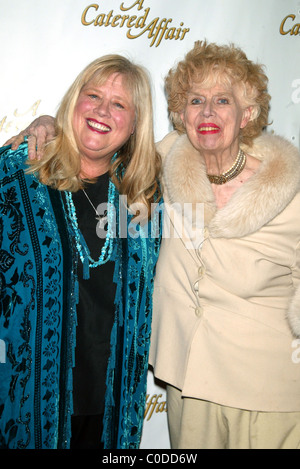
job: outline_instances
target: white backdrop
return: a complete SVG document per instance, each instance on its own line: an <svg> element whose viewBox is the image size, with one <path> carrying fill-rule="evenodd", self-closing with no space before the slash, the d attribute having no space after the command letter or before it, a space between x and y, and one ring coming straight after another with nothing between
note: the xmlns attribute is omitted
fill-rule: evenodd
<svg viewBox="0 0 300 469"><path fill-rule="evenodd" d="M275 132L287 138L299 147L300 137L300 0L184 0L100 0L96 3L91 3L87 0L0 0L0 62L2 66L0 81L0 145L40 114L54 114L63 95L77 74L92 60L107 53L120 53L147 67L152 76L155 114L154 123L156 140L160 140L171 128L168 120L166 104L163 88L163 80L169 68L193 46L195 40L204 39L220 43L233 42L244 50L250 59L265 64L272 101L269 132ZM156 384L150 371L142 448L170 448L166 422L165 390Z"/></svg>

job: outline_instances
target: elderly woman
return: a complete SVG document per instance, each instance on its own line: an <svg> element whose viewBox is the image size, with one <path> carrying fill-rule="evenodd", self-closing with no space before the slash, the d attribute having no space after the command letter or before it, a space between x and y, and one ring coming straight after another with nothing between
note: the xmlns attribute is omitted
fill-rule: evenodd
<svg viewBox="0 0 300 469"><path fill-rule="evenodd" d="M163 178L164 200L171 208L187 202L204 206L203 236L199 243L188 243L181 237L163 238L156 274L154 293L154 307L150 359L156 376L167 383L168 413L172 448L244 449L253 448L300 448L300 367L292 358L294 337L287 319L290 303L300 282L300 160L298 151L289 142L277 136L263 135L262 130L267 124L269 100L266 77L261 66L250 62L242 51L235 47L196 42L194 47L168 76L166 82L169 108L176 130L165 138L158 147L163 159ZM293 311L294 327L300 331L297 297Z"/></svg>
<svg viewBox="0 0 300 469"><path fill-rule="evenodd" d="M0 196L0 281L0 337L6 345L6 363L0 365L0 448L101 448L102 421L104 420L103 442L104 448L137 448L140 441L146 390L146 382L152 307L153 276L159 248L159 229L151 238L151 204L159 200L160 194L157 181L160 165L153 138L151 93L148 77L144 70L121 56L111 55L96 60L79 75L63 99L56 118L56 136L47 146L43 160L33 160L28 168L27 142L14 151L9 147L1 149L0 168L1 173ZM130 208L135 203L144 208L145 220L139 225L133 212L126 209L124 198ZM127 227L135 222L135 238L130 237Z"/></svg>

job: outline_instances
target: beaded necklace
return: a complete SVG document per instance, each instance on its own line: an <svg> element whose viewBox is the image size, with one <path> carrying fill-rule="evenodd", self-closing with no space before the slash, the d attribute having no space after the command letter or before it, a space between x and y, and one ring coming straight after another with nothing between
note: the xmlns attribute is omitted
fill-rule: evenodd
<svg viewBox="0 0 300 469"><path fill-rule="evenodd" d="M238 176L243 170L245 166L246 160L246 156L242 150L240 149L236 159L231 167L225 172L220 175L207 175L210 182L214 184L222 185L234 178Z"/></svg>
<svg viewBox="0 0 300 469"><path fill-rule="evenodd" d="M104 245L103 246L98 260L94 260L90 255L88 247L79 228L76 211L71 192L66 191L65 193L68 216L70 220L75 237L76 248L83 266L83 275L85 279L88 278L88 268L95 268L107 262L111 257L113 246L113 241L115 232L113 224L113 221L115 221L114 212L115 203L117 192L114 184L109 180L107 217L108 221L108 226Z"/></svg>

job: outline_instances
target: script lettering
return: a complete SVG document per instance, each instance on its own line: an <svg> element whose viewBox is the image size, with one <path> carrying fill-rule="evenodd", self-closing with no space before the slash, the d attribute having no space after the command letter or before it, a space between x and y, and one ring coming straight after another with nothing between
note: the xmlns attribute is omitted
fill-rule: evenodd
<svg viewBox="0 0 300 469"><path fill-rule="evenodd" d="M84 9L81 18L81 23L85 26L89 26L106 27L110 26L114 28L118 27L121 28L126 27L128 30L126 34L128 39L136 39L144 35L151 39L150 46L158 47L163 40L178 40L182 41L191 28L185 28L183 22L180 22L179 27L171 26L173 19L169 18L161 18L157 17L148 21L150 11L150 7L143 9L144 0L138 0L129 6L126 6L124 1L120 6L121 12L128 12L136 7L138 12L144 13L140 16L136 14L115 14L114 10L109 11L109 13L98 13L99 8L99 4L91 4Z"/></svg>
<svg viewBox="0 0 300 469"><path fill-rule="evenodd" d="M141 10L143 8L143 4L144 0L138 0L134 2L133 5L130 6L126 8L124 5L124 1L121 5L120 8L122 11L127 11L133 8L137 5L139 5L138 10Z"/></svg>
<svg viewBox="0 0 300 469"><path fill-rule="evenodd" d="M296 18L297 17L293 14L288 14L283 20L280 25L280 34L282 35L286 35L291 34L289 35L295 36L300 34L300 24L298 23L294 24L291 28L291 22L295 22L294 21Z"/></svg>
<svg viewBox="0 0 300 469"><path fill-rule="evenodd" d="M15 134L19 133L20 130L26 128L28 124L32 121L32 117L36 116L41 102L41 100L36 100L30 108L22 112L18 109L14 109L12 120L8 119L8 116L4 116L0 121L0 132L10 133L12 132Z"/></svg>
<svg viewBox="0 0 300 469"><path fill-rule="evenodd" d="M160 403L160 398L162 398L162 394L155 394L150 397L150 395L146 395L146 405L144 414L144 418L145 420L147 416L147 421L150 420L153 415L154 411L156 413L160 413L167 412L167 406L166 401L161 401Z"/></svg>

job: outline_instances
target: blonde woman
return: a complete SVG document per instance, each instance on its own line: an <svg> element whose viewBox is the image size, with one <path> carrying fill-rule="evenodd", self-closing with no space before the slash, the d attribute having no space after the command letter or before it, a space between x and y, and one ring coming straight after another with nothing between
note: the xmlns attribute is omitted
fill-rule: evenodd
<svg viewBox="0 0 300 469"><path fill-rule="evenodd" d="M0 194L1 288L0 337L6 344L7 360L0 368L0 447L13 449L68 448L80 449L105 448L139 448L143 420L152 306L153 275L159 248L159 230L151 237L151 204L160 200L158 181L160 162L153 140L151 91L147 74L144 69L117 55L109 55L96 60L83 70L63 98L56 118L56 135L47 146L42 160L34 159L28 164L28 150L26 141L14 152L10 146L1 149L0 159L1 175ZM135 237L131 238L127 228L136 215L125 207L130 207L137 203L144 208L144 224L135 226ZM121 212L125 225L121 229Z"/></svg>

